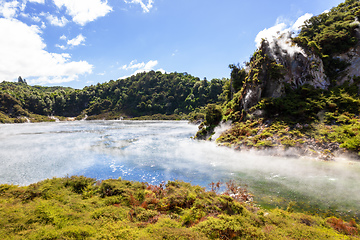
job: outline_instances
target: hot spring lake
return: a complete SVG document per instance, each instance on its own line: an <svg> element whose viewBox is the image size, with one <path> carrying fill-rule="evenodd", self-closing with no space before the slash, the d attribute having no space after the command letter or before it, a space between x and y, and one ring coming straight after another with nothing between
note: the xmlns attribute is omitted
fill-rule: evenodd
<svg viewBox="0 0 360 240"><path fill-rule="evenodd" d="M81 175L98 179L119 178L156 184L170 180L182 180L206 187L212 182L220 181L224 182L233 179L247 185L250 192L255 194L255 201L264 206L273 206L295 200L303 209L319 208L323 213L328 211L360 217L360 162L341 160L330 162L324 162L307 159L297 159L262 156L252 153L237 152L225 147L219 147L213 142L196 141L190 138L197 132L197 126L183 121L77 121L73 122L10 124L0 125L0 184L27 185L48 178Z"/></svg>

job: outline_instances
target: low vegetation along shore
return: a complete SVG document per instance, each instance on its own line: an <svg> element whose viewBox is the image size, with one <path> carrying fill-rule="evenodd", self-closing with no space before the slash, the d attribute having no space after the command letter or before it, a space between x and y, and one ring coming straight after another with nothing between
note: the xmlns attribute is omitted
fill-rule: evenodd
<svg viewBox="0 0 360 240"><path fill-rule="evenodd" d="M267 210L262 209L253 202L253 196L243 187L231 182L225 183L223 193L219 194L220 183L212 183L209 190L180 181L171 181L157 185L114 179L99 181L81 176L48 179L28 186L0 185L0 239L7 239L356 239L360 238L359 225L353 220L345 221L335 217L329 217L325 218L294 212L291 206L283 210L279 209Z"/></svg>

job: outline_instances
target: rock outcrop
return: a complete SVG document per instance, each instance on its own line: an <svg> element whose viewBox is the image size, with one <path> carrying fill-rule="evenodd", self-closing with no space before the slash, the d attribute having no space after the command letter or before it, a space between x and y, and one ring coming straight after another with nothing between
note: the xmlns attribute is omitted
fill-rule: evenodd
<svg viewBox="0 0 360 240"><path fill-rule="evenodd" d="M311 18L304 22L296 37L292 37L292 33L278 32L276 36L268 38L273 31L264 32L257 37L258 48L246 65L245 69L231 65L231 88L226 89L231 95L225 95L227 100L224 106L224 119L233 121L232 127L218 138L219 143L243 149L263 149L270 150L275 153L316 156L321 159L329 160L339 155L345 154L357 159L360 155L360 145L359 141L360 131L360 99L360 1L348 0L327 12ZM259 43L259 36L267 37Z"/></svg>
<svg viewBox="0 0 360 240"><path fill-rule="evenodd" d="M289 35L283 34L278 38L270 40L263 40L263 41L257 53L258 56L254 55L249 64L249 74L242 93L242 109L247 110L258 103L261 98L268 97L275 98L283 96L285 92L285 85L289 85L293 88L297 88L306 84L308 84L316 88L327 89L331 83L325 73L322 59L318 56L310 51L306 51L291 41Z"/></svg>
<svg viewBox="0 0 360 240"><path fill-rule="evenodd" d="M344 61L348 64L348 67L339 74L339 76L337 80L337 85L343 85L347 80L351 85L354 81L354 77L355 78L360 76L360 41L359 41L358 42L354 47L350 48L347 52L340 54L335 55L334 58L338 58L339 60ZM360 40L360 30L356 28L356 35L357 39Z"/></svg>
<svg viewBox="0 0 360 240"><path fill-rule="evenodd" d="M272 60L281 65L284 66L283 78L280 83L287 83L296 88L305 84L313 85L316 88L327 89L330 83L324 71L324 66L322 61L320 57L310 51L306 51L297 45L293 43L291 39L289 34L284 34L277 38L270 41L264 40L261 47L268 56Z"/></svg>

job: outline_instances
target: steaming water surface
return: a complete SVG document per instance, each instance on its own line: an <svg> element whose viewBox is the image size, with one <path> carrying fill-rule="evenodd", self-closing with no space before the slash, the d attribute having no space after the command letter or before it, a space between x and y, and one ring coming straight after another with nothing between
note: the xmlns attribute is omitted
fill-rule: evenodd
<svg viewBox="0 0 360 240"><path fill-rule="evenodd" d="M285 198L304 202L304 204L319 205L330 210L347 212L358 216L360 209L360 163L345 161L323 162L305 159L293 159L261 156L251 153L240 153L224 147L218 147L212 142L199 142L191 139L197 130L197 126L180 121L80 121L71 122L0 125L0 184L7 183L21 185L25 185L53 177L62 177L66 175L83 175L100 179L116 178L153 183L176 179L187 181L206 187L212 181L226 181L230 179L235 179L247 184L251 190L269 204L281 201Z"/></svg>

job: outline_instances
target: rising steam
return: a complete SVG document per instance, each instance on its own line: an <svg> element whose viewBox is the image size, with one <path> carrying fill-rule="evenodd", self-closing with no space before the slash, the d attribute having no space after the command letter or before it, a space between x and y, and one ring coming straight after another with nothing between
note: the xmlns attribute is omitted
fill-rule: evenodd
<svg viewBox="0 0 360 240"><path fill-rule="evenodd" d="M271 49L275 49L279 47L284 51L284 54L288 54L292 56L296 53L300 53L306 55L304 51L299 47L291 42L291 38L298 34L300 28L304 23L307 20L314 15L307 13L297 19L297 21L290 26L278 19L276 24L273 27L260 31L257 35L255 39L256 47L260 48L262 40L268 40Z"/></svg>
<svg viewBox="0 0 360 240"><path fill-rule="evenodd" d="M343 161L323 162L306 159L277 157L259 153L255 151L241 152L223 147L217 147L213 142L197 141L189 138L195 134L197 127L186 122L96 121L84 121L80 122L26 124L16 125L0 125L0 184L7 183L25 185L55 176L59 177L76 174L100 179L115 178L121 177L128 180L143 181L156 184L164 181L176 179L187 181L207 187L209 183L220 181L224 182L231 179L240 180L248 185L253 190L261 186L261 191L271 191L275 194L285 194L292 192L312 200L322 201L338 205L351 210L360 212L358 205L360 198L360 164L356 162ZM216 131L218 133L227 128L227 123Z"/></svg>

